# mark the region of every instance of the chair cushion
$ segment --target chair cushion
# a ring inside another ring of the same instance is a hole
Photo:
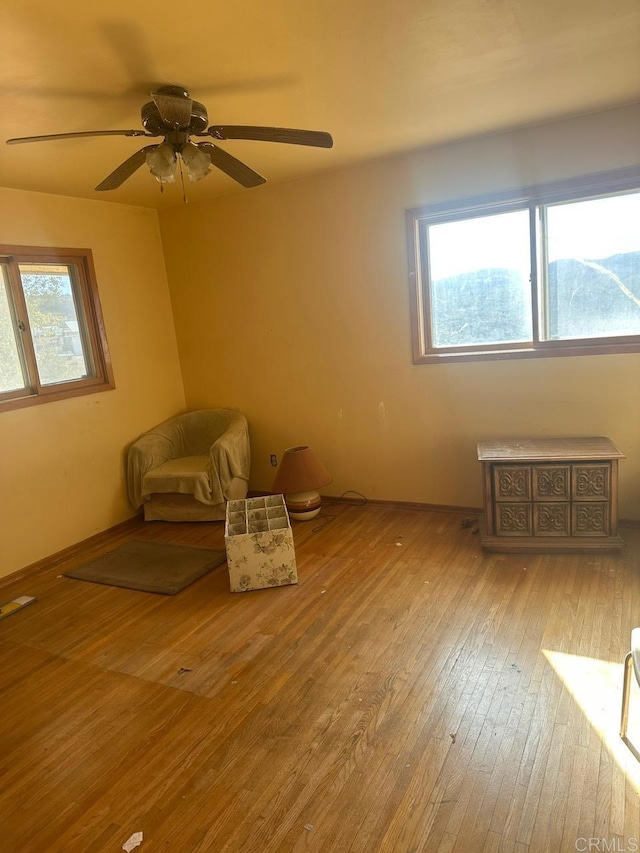
[[[149,495],[156,493],[175,493],[192,495],[203,503],[211,503],[211,485],[209,473],[210,457],[207,455],[189,456],[172,459],[148,471],[143,478],[142,488],[143,500],[148,499]]]

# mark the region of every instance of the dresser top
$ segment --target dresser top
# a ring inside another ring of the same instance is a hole
[[[594,437],[511,439],[477,442],[478,458],[482,462],[508,460],[512,461],[565,460],[597,460],[619,458],[626,458],[608,437]]]

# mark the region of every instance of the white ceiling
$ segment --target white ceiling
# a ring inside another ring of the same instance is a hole
[[[285,180],[407,149],[640,100],[640,0],[294,0],[246,0],[175,3],[158,0],[112,0],[107,4],[68,0],[54,6],[50,0],[5,0],[0,11],[0,109],[3,138],[98,129],[140,128],[139,110],[153,88],[166,83],[183,84],[195,99],[205,103],[211,124],[260,124],[326,130],[334,134],[333,150],[240,141],[221,145],[272,181]],[[0,147],[0,186],[161,207],[183,203],[180,185],[167,186],[165,194],[144,166],[118,190],[97,194],[92,188],[148,140],[110,136]],[[189,200],[196,200],[243,189],[218,171],[187,189]]]

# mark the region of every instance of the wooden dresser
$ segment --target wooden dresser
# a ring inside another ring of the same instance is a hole
[[[478,458],[483,467],[484,517],[481,523],[481,544],[486,550],[507,552],[524,551],[557,551],[614,550],[622,547],[624,542],[617,532],[618,459],[626,458],[608,437],[535,439],[484,441],[478,443]]]

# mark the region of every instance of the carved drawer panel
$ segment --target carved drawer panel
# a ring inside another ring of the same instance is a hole
[[[531,536],[533,532],[532,529],[532,514],[531,505],[527,503],[499,503],[496,507],[496,531],[498,535],[509,536]]]
[[[495,465],[493,470],[495,501],[531,501],[531,470],[530,466]]]
[[[609,535],[609,529],[610,507],[608,503],[591,501],[586,501],[583,503],[576,503],[572,504],[572,536],[605,536]]]
[[[599,463],[595,464],[573,464],[572,469],[572,501],[605,501],[610,499],[610,465]]]
[[[556,502],[554,503],[536,503],[533,507],[533,524],[535,536],[570,536],[570,503],[564,503]]]
[[[570,467],[566,465],[534,465],[533,470],[533,501],[570,501]]]

